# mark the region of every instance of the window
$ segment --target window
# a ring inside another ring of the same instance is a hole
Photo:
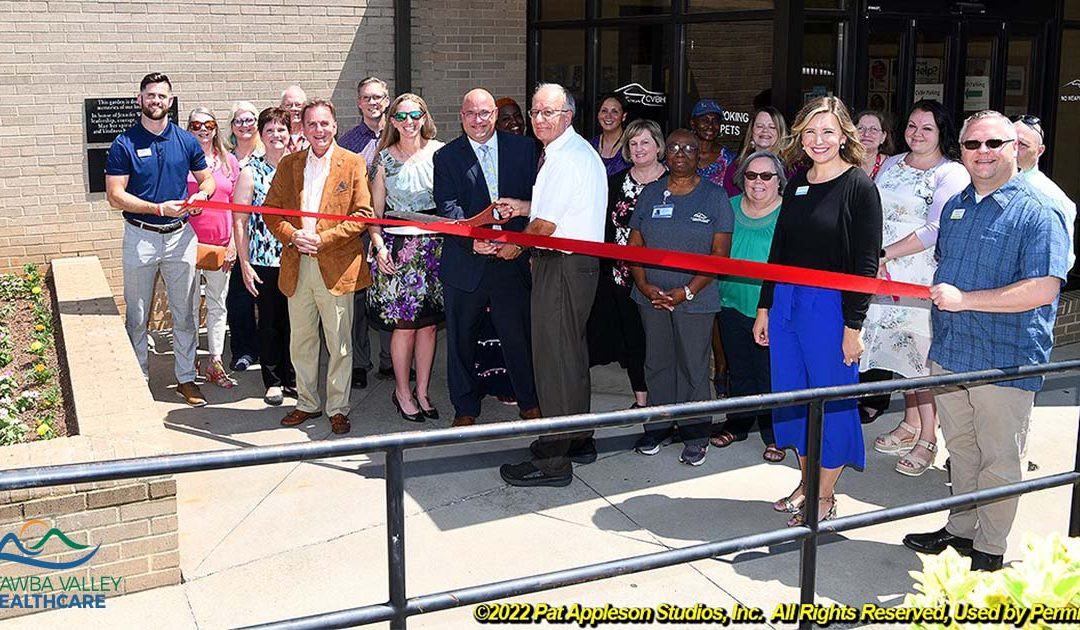
[[[566,20],[583,19],[585,16],[585,0],[534,0],[538,3],[539,20]]]
[[[772,81],[772,58],[773,24],[771,20],[719,23],[692,24],[687,26],[687,63],[688,71],[685,110],[680,120],[685,124],[694,105],[701,98],[715,99],[726,111],[721,130],[721,142],[736,151],[741,147],[742,138],[749,124],[749,117],[755,107],[755,103],[769,98]]]
[[[995,37],[986,35],[977,35],[968,38],[964,78],[962,108],[964,117],[991,107],[991,82]]]
[[[769,10],[773,9],[775,4],[773,0],[688,0],[688,10],[691,12],[714,12],[737,11],[760,10]]]
[[[600,72],[598,86],[600,95],[616,91],[620,92],[629,102],[629,119],[641,117],[653,119],[665,127],[668,119],[668,105],[671,100],[672,71],[671,62],[673,55],[671,48],[673,38],[670,27],[648,26],[635,26],[613,29],[601,29],[600,34],[599,58]],[[595,117],[597,104],[592,104],[591,112]]]
[[[569,89],[578,103],[584,104],[585,32],[579,29],[546,29],[538,32],[539,48],[539,61],[537,69],[537,82],[550,82],[557,83]]]
[[[897,113],[900,109],[900,98],[898,92],[898,77],[900,62],[900,50],[901,32],[883,29],[869,34],[868,50],[867,107],[888,114],[893,118],[897,118]],[[943,84],[931,90],[931,94],[938,89],[943,89]]]
[[[1080,137],[1080,70],[1076,68],[1075,60],[1080,58],[1080,29],[1067,28],[1063,30],[1060,63],[1060,86],[1058,90],[1057,112],[1055,127],[1048,136],[1048,150],[1053,151],[1053,179],[1071,199],[1080,199],[1080,151],[1075,150],[1076,138]]]
[[[1004,113],[1009,116],[1013,115],[1027,113],[1031,108],[1030,98],[1034,64],[1033,54],[1034,50],[1034,38],[1012,36],[1008,44],[1005,80],[1005,90]]]
[[[804,28],[803,61],[801,88],[804,102],[822,96],[831,96],[836,94],[840,64],[839,59],[840,52],[843,48],[843,25],[836,22],[820,22],[806,21]]]
[[[600,7],[600,17],[620,17],[665,14],[670,14],[672,7],[671,0],[601,0]]]

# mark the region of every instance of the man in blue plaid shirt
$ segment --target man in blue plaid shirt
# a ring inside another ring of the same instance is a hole
[[[946,203],[942,211],[935,255],[939,263],[931,290],[933,339],[929,355],[932,374],[1047,363],[1053,344],[1052,332],[1061,285],[1066,279],[1070,246],[1064,218],[1057,206],[1017,175],[1017,134],[1011,122],[997,111],[982,111],[967,119],[961,132],[962,159],[973,183]],[[952,491],[959,494],[1021,481],[1021,459],[1035,394],[1042,386],[1041,376],[972,387],[948,387],[936,392],[940,423],[950,455]],[[938,554],[949,546],[972,556],[972,570],[1000,570],[1018,502],[1016,498],[951,511],[946,526],[936,532],[906,535],[904,544],[915,551]]]

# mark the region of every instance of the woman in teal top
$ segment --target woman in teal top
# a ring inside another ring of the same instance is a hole
[[[767,262],[782,199],[781,195],[786,181],[785,170],[781,161],[775,154],[767,151],[757,151],[747,156],[736,171],[734,182],[745,192],[731,199],[735,217],[730,258],[762,262]],[[720,327],[728,360],[730,395],[737,396],[767,393],[771,392],[769,350],[753,341],[752,330],[758,304],[761,281],[730,276],[718,284],[721,295]],[[759,425],[761,437],[766,447],[762,457],[767,461],[778,462],[784,460],[785,452],[776,448],[772,427],[771,410],[729,415],[725,423],[717,427],[710,440],[713,446],[722,448],[746,439],[755,422]]]

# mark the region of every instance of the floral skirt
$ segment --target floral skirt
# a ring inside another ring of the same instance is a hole
[[[438,275],[442,241],[441,237],[422,235],[396,235],[383,232],[384,244],[389,248],[397,272],[389,275],[380,272],[376,263],[371,266],[373,283],[368,292],[368,307],[373,326],[384,330],[405,329],[417,329],[440,323],[444,318],[444,302],[442,285]]]

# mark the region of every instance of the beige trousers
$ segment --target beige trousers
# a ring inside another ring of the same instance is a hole
[[[1017,482],[1022,479],[1021,454],[1025,449],[1035,392],[997,385],[981,385],[968,388],[955,386],[938,389],[935,394],[940,423],[949,453],[953,494],[961,494]],[[973,539],[976,550],[995,555],[1004,555],[1006,542],[1016,514],[1018,499],[1012,498],[951,511],[946,528],[953,535]],[[931,374],[944,374],[950,372],[932,361]]]
[[[307,412],[319,411],[322,405],[318,392],[319,362],[319,324],[321,320],[329,357],[327,375],[327,395],[325,408],[327,415],[348,414],[351,388],[351,371],[353,294],[334,296],[325,286],[316,259],[309,256],[300,256],[297,286],[294,295],[287,300],[290,324],[290,347],[291,359],[295,370],[298,396],[297,409]]]

